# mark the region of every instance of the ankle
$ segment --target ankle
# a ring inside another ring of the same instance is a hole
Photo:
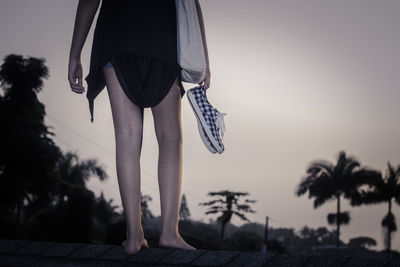
[[[138,230],[131,231],[127,230],[127,238],[134,239],[143,239],[144,237],[144,231],[141,229],[136,229]]]
[[[178,231],[174,230],[170,231],[172,230],[166,230],[162,231],[162,232],[160,236],[160,239],[166,239],[177,238],[181,236],[179,234]]]

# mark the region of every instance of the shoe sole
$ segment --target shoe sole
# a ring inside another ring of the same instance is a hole
[[[187,93],[187,96],[197,118],[200,122],[203,127],[204,130],[209,138],[211,143],[220,155],[224,150],[222,147],[220,147],[218,143],[213,136],[208,126],[208,125],[204,119],[204,118],[195,98],[191,90],[190,88]]]

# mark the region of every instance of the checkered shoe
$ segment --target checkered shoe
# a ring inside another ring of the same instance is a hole
[[[202,140],[207,149],[214,154],[217,152],[217,151],[212,144],[205,131],[199,119],[195,120],[197,121],[198,129]]]
[[[214,153],[207,145],[208,141],[209,141],[214,149],[220,154],[224,151],[224,146],[221,139],[224,135],[225,127],[223,117],[227,113],[221,113],[210,104],[206,96],[205,91],[203,86],[198,86],[188,90],[187,95],[189,101],[196,115],[198,122],[203,128],[204,132],[199,130],[201,137],[203,133],[208,138],[202,138],[207,147],[210,151]],[[219,132],[221,130],[221,138]]]

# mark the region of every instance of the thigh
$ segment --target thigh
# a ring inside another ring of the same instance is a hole
[[[177,78],[167,94],[160,103],[155,106],[151,108],[154,120],[155,129],[157,138],[159,141],[162,137],[175,138],[181,138],[182,131],[181,126],[181,95],[179,84]]]
[[[103,72],[105,79],[111,107],[115,132],[117,134],[125,134],[129,136],[137,135],[141,135],[143,130],[143,119],[144,109],[136,105],[128,98],[120,85],[114,69],[113,67],[103,67]]]

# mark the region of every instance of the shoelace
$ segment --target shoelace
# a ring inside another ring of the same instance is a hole
[[[227,115],[227,113],[222,113],[215,109],[216,113],[216,123],[217,131],[221,130],[221,134],[222,138],[224,137],[225,125],[223,116]]]

